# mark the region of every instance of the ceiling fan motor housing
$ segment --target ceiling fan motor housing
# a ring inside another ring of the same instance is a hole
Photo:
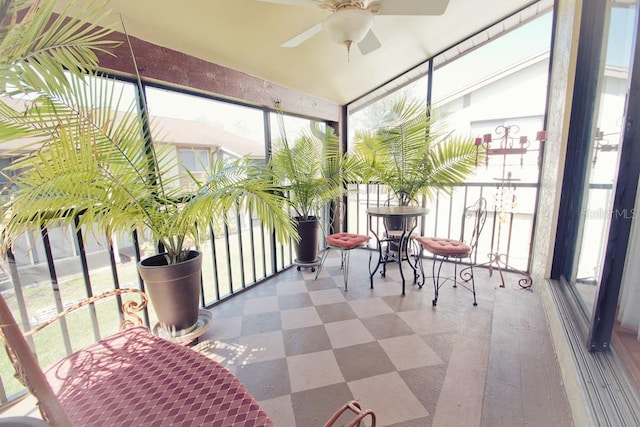
[[[350,43],[357,43],[363,40],[366,35],[371,28],[373,23],[373,15],[368,11],[361,9],[341,9],[332,14],[323,22],[323,26],[335,41],[342,44]]]

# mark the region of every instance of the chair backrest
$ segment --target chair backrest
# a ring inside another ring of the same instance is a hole
[[[103,299],[128,294],[134,294],[140,298],[140,302],[130,300],[123,302],[122,307],[125,319],[121,324],[121,329],[134,326],[142,325],[142,321],[137,314],[141,312],[147,304],[146,295],[142,291],[131,288],[121,288],[88,298],[76,304],[69,307],[43,324],[29,331],[23,333],[16,321],[4,297],[0,295],[0,338],[4,343],[10,361],[16,371],[16,377],[31,393],[36,399],[42,416],[50,425],[70,427],[74,425],[48,381],[25,337],[33,334],[41,330],[70,313],[78,309]]]
[[[74,426],[71,420],[52,389],[39,365],[37,360],[16,321],[3,296],[0,295],[0,320],[1,330],[0,334],[4,342],[10,360],[16,370],[16,376],[29,390],[37,399],[39,408],[44,419],[53,426]]]
[[[472,253],[475,252],[480,235],[485,225],[487,214],[487,202],[485,198],[481,197],[472,205],[466,207],[463,213],[461,228],[461,236],[460,240],[469,245],[472,249]],[[473,225],[471,229],[471,236],[467,239],[465,239],[465,228],[467,221],[471,220],[473,218]]]

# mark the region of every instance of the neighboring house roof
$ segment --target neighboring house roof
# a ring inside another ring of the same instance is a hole
[[[265,158],[264,141],[257,141],[232,133],[210,123],[156,116],[152,116],[152,123],[157,136],[154,142],[194,148],[205,147],[220,149],[227,154],[240,157],[247,156],[254,158]],[[20,139],[2,144],[2,151],[24,147],[30,142],[36,142],[36,140]],[[18,111],[24,110],[27,101],[23,99],[11,99],[3,98],[1,101],[6,103]]]
[[[180,145],[196,148],[208,147],[211,148],[215,147],[222,150],[231,155],[242,156],[247,156],[255,158],[264,158],[265,154],[264,141],[257,141],[238,135],[206,122],[201,122],[157,116],[153,116],[151,120],[154,127],[156,128],[157,138],[156,142],[169,144]]]
[[[472,93],[525,69],[541,62],[549,60],[550,50],[546,50],[526,58],[505,68],[501,69],[474,82],[466,86],[459,88],[445,97],[437,101],[437,105],[445,105],[463,97],[468,94]]]

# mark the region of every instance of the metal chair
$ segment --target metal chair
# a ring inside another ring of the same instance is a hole
[[[36,398],[43,418],[54,426],[88,426],[103,425],[118,426],[141,425],[232,425],[275,426],[272,421],[245,387],[236,377],[219,363],[190,348],[154,335],[144,326],[138,314],[147,303],[146,295],[137,289],[121,288],[86,299],[68,308],[42,325],[23,334],[4,299],[0,295],[0,335],[5,343],[9,358],[16,369],[17,376]],[[124,302],[122,310],[127,317],[122,323],[124,330],[104,338],[63,358],[44,371],[40,367],[25,337],[30,336],[77,309],[93,304],[105,298],[119,296],[126,293],[136,295],[135,299]]]
[[[331,249],[339,249],[341,252],[341,268],[343,272],[345,291],[348,290],[349,255],[351,250],[356,248],[365,246],[371,238],[369,235],[361,235],[343,232],[340,232],[329,235],[325,238],[326,246],[327,246],[323,253],[319,266],[316,272],[315,279],[317,279],[327,256]],[[371,253],[369,257],[371,260]]]
[[[273,427],[274,423],[242,383],[229,371],[216,361],[186,346],[160,338],[144,327],[138,313],[146,306],[147,298],[143,292],[135,289],[122,288],[83,300],[60,313],[44,324],[26,333],[22,332],[4,298],[0,294],[0,338],[4,343],[19,380],[23,382],[36,398],[44,421],[40,423],[35,419],[12,420],[14,425],[37,426],[46,425],[70,427],[76,426],[185,425]],[[125,294],[136,294],[141,301],[129,300],[121,306],[126,319],[121,325],[127,329],[102,339],[65,357],[43,372],[25,337],[30,336],[70,313],[108,297],[120,296]],[[336,411],[324,426],[331,427],[339,420],[341,425],[356,427],[366,418],[375,426],[375,413],[369,409],[363,409],[358,402],[349,401]],[[352,418],[345,424],[345,417],[340,416],[348,410]]]
[[[342,415],[342,414],[349,410],[355,414],[355,417],[346,424],[340,424],[344,427],[360,427],[367,417],[369,418],[369,427],[376,427],[376,415],[371,409],[362,409],[361,405],[356,401],[350,401],[345,404],[335,412],[333,416],[328,420],[324,427],[333,427]]]
[[[469,258],[469,266],[460,271],[461,285],[473,293],[473,305],[477,306],[473,268],[473,256],[477,249],[478,240],[485,224],[487,213],[487,200],[481,197],[475,204],[465,208],[462,218],[461,231],[461,236],[459,240],[443,238],[419,236],[414,239],[423,248],[433,255],[432,276],[435,295],[432,304],[437,305],[440,287],[448,280],[453,280],[453,287],[457,287],[458,265],[463,259]],[[440,275],[443,263],[450,260],[454,261],[454,276],[445,278],[441,281]],[[473,225],[470,238],[465,241],[465,226],[469,218],[473,218]],[[423,284],[426,279],[424,274],[423,257],[418,254],[423,280]],[[471,289],[464,284],[471,282]],[[439,261],[439,266],[436,274],[436,265]]]

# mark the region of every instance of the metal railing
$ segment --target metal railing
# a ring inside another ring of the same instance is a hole
[[[465,207],[474,204],[479,197],[487,198],[489,208],[487,224],[479,240],[476,262],[481,263],[489,261],[489,255],[497,253],[504,254],[504,258],[508,264],[521,271],[529,272],[538,185],[534,183],[517,183],[510,186],[508,195],[495,183],[465,183],[437,191],[432,200],[421,199],[417,202],[428,208],[429,214],[419,220],[415,232],[421,235],[449,238],[461,238],[462,215]],[[366,211],[369,206],[381,206],[392,196],[384,185],[360,185],[354,184],[349,187],[347,202],[347,231],[355,233],[372,235],[369,226],[378,234],[381,223],[369,224]],[[505,196],[509,198],[510,202],[508,207],[498,199],[504,200]]]
[[[25,235],[5,261],[4,276],[0,284],[4,296],[24,330],[31,329],[79,300],[110,290],[127,287],[145,288],[137,273],[137,261],[156,252],[155,244],[142,232],[127,236],[96,237],[92,230],[57,229]],[[203,253],[202,307],[209,307],[261,282],[294,263],[293,242],[277,243],[272,232],[259,225],[250,212],[241,212],[226,224],[212,224],[206,232],[208,238],[197,245]],[[478,245],[478,258],[498,250],[505,253],[511,265],[526,271],[529,266],[537,184],[519,184],[514,187],[518,202],[508,213],[490,210],[485,229]],[[30,341],[41,365],[46,366],[64,356],[116,331],[122,317],[115,302],[89,306],[85,312],[60,323],[60,328],[49,328]],[[494,208],[496,183],[469,183],[450,188],[450,192],[438,191],[432,201],[421,200],[429,209],[429,214],[420,220],[416,233],[443,237],[459,237],[463,209],[483,195]],[[384,185],[351,185],[346,200],[346,231],[362,234],[370,233],[366,212],[367,207],[384,204],[389,195]],[[14,373],[5,354],[0,355],[0,403],[8,402],[24,393],[22,386],[13,378]],[[152,327],[157,320],[151,306],[144,314],[146,324]]]
[[[21,237],[20,242],[4,261],[3,275],[1,283],[3,295],[24,331],[32,329],[78,301],[109,290],[130,287],[144,290],[144,285],[137,272],[137,264],[142,258],[155,253],[155,243],[147,239],[144,232],[134,232],[132,236],[111,236],[99,238],[90,230],[75,230],[71,228],[43,228],[40,233],[30,233]],[[249,211],[231,218],[228,224],[212,224],[206,231],[209,237],[196,245],[203,253],[203,278],[201,286],[201,307],[210,307],[229,297],[262,281],[292,264],[294,258],[291,242],[279,243],[275,239],[272,232],[259,225]],[[46,366],[62,357],[115,332],[122,318],[119,308],[122,303],[118,300],[117,305],[89,306],[81,313],[59,323],[59,327],[48,328],[29,341],[42,367]],[[15,380],[13,369],[3,351],[0,355],[0,403],[6,403],[24,394],[23,386]],[[146,325],[152,327],[158,320],[151,305],[143,314]]]

